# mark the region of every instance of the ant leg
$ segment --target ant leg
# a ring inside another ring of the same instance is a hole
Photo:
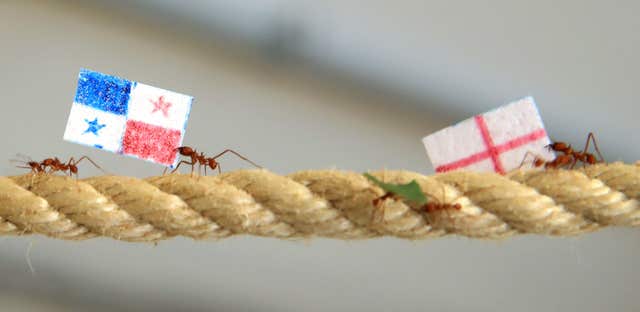
[[[95,162],[90,158],[87,156],[83,156],[72,164],[77,165],[84,160],[88,160],[91,164],[97,168],[105,174],[107,174],[107,172]],[[73,160],[73,156],[69,161],[71,163]]]
[[[528,156],[529,156],[534,154],[529,151],[527,151],[524,156],[519,166],[518,165],[518,169],[520,169],[524,166],[525,162],[526,161]],[[545,147],[549,147],[547,146],[549,145],[545,146]]]
[[[594,148],[599,157],[601,162],[605,162],[604,158],[601,153],[597,144],[594,134],[591,131],[588,135],[586,146],[584,151],[585,153],[589,144],[589,140],[591,140],[593,142]]]
[[[175,173],[179,168],[181,164],[185,163],[186,164],[194,166],[192,165],[194,164],[185,160],[183,160],[179,162],[176,166],[171,172],[171,174]]]
[[[374,209],[372,211],[371,218],[370,222],[373,224],[376,224],[384,221],[385,215],[385,210],[383,206],[385,200],[389,198],[393,198],[394,194],[390,192],[386,192],[385,194],[373,200],[372,204],[374,205]]]
[[[263,168],[259,165],[258,165],[247,158],[243,156],[235,151],[230,149],[227,149],[211,158],[216,159],[218,158],[225,154],[225,153],[230,152],[234,154],[238,157],[248,162],[254,166],[258,168]]]
[[[218,162],[217,167],[219,176],[222,172],[220,164]]]
[[[572,163],[570,167],[569,168],[570,170],[574,169],[574,168],[578,161],[578,158],[576,157],[572,157],[574,158]]]
[[[530,151],[527,151],[522,160],[518,168],[519,169],[520,169],[525,165],[526,161],[529,156],[532,156],[535,162],[536,157],[537,158],[542,159],[540,156]]]

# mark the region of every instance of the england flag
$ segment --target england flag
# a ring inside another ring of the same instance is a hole
[[[528,156],[538,157],[547,161],[553,160],[555,156],[546,146],[550,143],[533,97],[527,97],[498,108],[489,112],[475,116],[450,127],[443,129],[423,138],[424,145],[436,172],[444,172],[461,169],[479,171],[491,171],[503,174],[514,169],[531,167],[534,159]]]
[[[89,70],[80,69],[77,91],[63,138],[68,141],[138,158],[171,167],[175,166],[178,158],[176,148],[181,146],[192,103],[193,97]]]

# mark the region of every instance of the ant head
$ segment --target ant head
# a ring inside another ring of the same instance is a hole
[[[32,168],[39,168],[40,166],[41,165],[37,162],[33,161],[29,161],[27,164]]]
[[[218,166],[218,164],[215,159],[211,158],[207,160],[207,164],[212,170],[217,168]]]
[[[540,158],[536,158],[534,161],[534,165],[535,167],[539,167],[543,165],[545,162],[544,160]]]
[[[72,164],[70,164],[69,167],[70,172],[74,174],[77,174],[78,172],[78,167],[76,165]]]
[[[178,147],[176,150],[181,154],[186,156],[190,155],[194,153],[194,151],[191,147],[185,146],[181,146],[183,147]]]
[[[590,164],[595,164],[597,162],[596,157],[592,154],[588,153],[584,155],[586,156],[586,162]]]

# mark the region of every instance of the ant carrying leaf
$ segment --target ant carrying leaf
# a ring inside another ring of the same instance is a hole
[[[414,180],[406,184],[396,184],[384,183],[368,173],[364,173],[365,178],[366,177],[385,191],[385,194],[373,200],[373,205],[379,208],[380,203],[388,198],[394,198],[401,197],[420,205],[420,209],[428,213],[432,213],[438,211],[453,209],[454,210],[461,210],[462,208],[461,204],[457,203],[453,204],[449,203],[442,203],[430,201],[427,198],[416,181]],[[443,199],[444,197],[444,185],[443,188]]]
[[[425,196],[417,182],[414,180],[406,184],[396,184],[384,183],[368,173],[364,173],[363,175],[386,192],[383,196],[373,201],[375,205],[376,204],[388,198],[397,196],[413,202],[419,205],[423,205],[427,203],[427,197]]]

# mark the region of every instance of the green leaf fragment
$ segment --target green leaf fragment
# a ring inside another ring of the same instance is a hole
[[[384,183],[368,173],[364,173],[363,175],[385,191],[396,195],[420,205],[427,203],[427,199],[420,187],[418,183],[414,180],[406,184],[396,184]]]

